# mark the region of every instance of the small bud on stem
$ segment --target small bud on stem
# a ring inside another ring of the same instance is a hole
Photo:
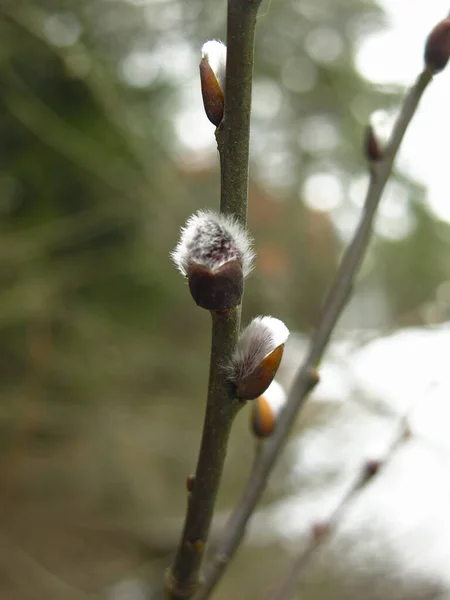
[[[224,109],[225,76],[226,72],[226,46],[219,41],[212,40],[205,43],[202,48],[202,59],[200,63],[200,75],[202,94],[205,111],[208,118],[217,128],[223,119]]]
[[[241,334],[239,340],[237,348],[233,356],[229,367],[230,379],[235,387],[237,397],[242,400],[249,400],[254,399],[264,393],[271,383],[278,369],[283,353],[285,343],[289,335],[289,331],[282,321],[267,316],[265,317],[256,317]]]
[[[431,32],[426,40],[424,57],[425,63],[432,73],[437,73],[443,70],[447,64],[450,56],[450,18],[446,18],[436,25]]]
[[[261,438],[265,438],[269,436],[274,429],[278,415],[279,415],[287,400],[286,393],[280,384],[274,380],[263,394],[256,399],[251,408],[250,421],[251,428],[256,437]]]

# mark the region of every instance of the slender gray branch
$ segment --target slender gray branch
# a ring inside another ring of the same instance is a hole
[[[409,418],[416,405],[414,404],[407,414],[402,417],[390,444],[386,451],[382,460],[368,460],[361,468],[347,491],[342,497],[326,522],[316,524],[313,528],[311,540],[307,545],[298,555],[281,581],[276,587],[275,592],[270,596],[270,600],[289,600],[295,592],[302,570],[306,567],[316,551],[327,541],[345,512],[355,499],[379,473],[393,457],[399,447],[405,443],[411,436]]]
[[[361,218],[353,238],[345,253],[334,283],[324,304],[319,324],[311,341],[308,355],[296,376],[290,391],[287,404],[281,414],[273,435],[267,441],[251,474],[241,499],[226,525],[224,534],[207,569],[205,581],[194,600],[206,600],[222,576],[228,563],[236,551],[245,533],[247,524],[267,483],[269,475],[284,444],[298,412],[305,400],[311,385],[311,375],[315,366],[319,363],[335,326],[352,291],[354,278],[358,272],[371,236],[372,224],[383,190],[391,172],[395,157],[407,127],[415,112],[423,92],[432,78],[431,71],[425,69],[407,95],[382,159],[371,163],[371,177]]]

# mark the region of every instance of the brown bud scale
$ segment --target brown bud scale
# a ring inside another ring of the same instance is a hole
[[[200,75],[202,94],[205,111],[208,118],[217,128],[223,119],[224,107],[224,93],[216,76],[207,59],[208,58],[203,57],[199,65],[200,71]]]
[[[280,364],[283,355],[284,347],[283,343],[265,357],[258,367],[252,373],[240,380],[236,381],[236,393],[238,398],[246,400],[251,400],[257,398],[263,394],[272,382]]]
[[[226,311],[239,305],[242,298],[244,286],[244,278],[241,263],[237,260],[231,260],[226,263],[214,271],[203,265],[199,264],[194,264],[189,267],[187,273],[191,294],[197,305],[208,310],[219,311]]]
[[[264,438],[269,436],[272,432],[274,428],[276,419],[275,420],[275,415],[273,410],[264,396],[259,396],[252,405],[251,418],[251,427],[254,434],[259,438]]]
[[[187,477],[186,482],[186,488],[188,492],[190,492],[192,491],[195,480],[195,476],[191,475]]]
[[[367,125],[364,138],[364,148],[365,154],[367,159],[371,161],[376,161],[382,159],[383,155],[380,145],[376,137],[372,125]]]

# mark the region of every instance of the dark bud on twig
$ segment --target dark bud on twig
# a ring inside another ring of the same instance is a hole
[[[369,459],[364,466],[364,480],[367,481],[377,474],[382,464],[383,463],[379,460],[375,459]]]
[[[226,62],[226,46],[217,40],[212,40],[205,43],[202,48],[202,59],[200,63],[200,75],[202,94],[205,111],[208,118],[217,128],[223,119],[224,109],[224,96],[225,84]]]
[[[197,305],[208,310],[227,310],[239,305],[243,294],[244,280],[241,263],[236,260],[232,260],[213,271],[201,264],[194,264],[189,267],[187,273],[191,294]]]
[[[426,41],[424,57],[425,63],[432,73],[436,73],[442,71],[446,66],[450,56],[450,18],[446,18],[436,25],[429,35]]]
[[[366,158],[370,161],[376,161],[382,158],[383,154],[380,147],[379,142],[376,137],[372,125],[367,125],[364,138],[364,147]]]
[[[249,235],[234,219],[225,215],[206,211],[200,211],[188,219],[185,227],[181,231],[180,241],[171,255],[174,262],[181,273],[188,278],[190,291],[195,302],[203,308],[214,311],[223,311],[231,309],[239,305],[243,294],[244,278],[250,273],[254,256]]]
[[[244,400],[251,400],[257,398],[263,394],[272,382],[280,364],[284,348],[284,344],[288,337],[289,331],[282,321],[268,316],[266,317],[256,317],[241,334],[235,351],[228,367],[229,377],[235,388],[237,398]]]
[[[191,475],[186,478],[186,488],[189,493],[192,492],[193,486],[195,481],[195,477],[192,475]]]

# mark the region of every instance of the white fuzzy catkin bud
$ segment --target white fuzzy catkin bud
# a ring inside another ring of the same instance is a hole
[[[214,273],[226,263],[232,260],[236,260],[241,264],[244,278],[251,272],[254,255],[252,248],[252,241],[247,231],[233,218],[229,216],[208,211],[200,210],[189,218],[185,226],[181,230],[180,241],[171,255],[172,259],[180,272],[186,276],[190,266],[195,264],[204,266]]]
[[[281,320],[268,316],[258,316],[252,320],[250,324],[244,329],[240,336],[238,345],[233,355],[230,371],[234,380],[244,379],[253,373],[263,360],[279,346],[285,343],[289,335],[289,330]]]
[[[251,400],[263,394],[271,383],[278,369],[283,353],[285,343],[289,335],[289,331],[282,321],[272,317],[255,317],[240,336],[237,347],[231,359],[228,367],[229,379],[234,385],[237,398],[244,400]]]
[[[202,54],[202,58],[206,59],[214,73],[217,80],[223,92],[225,91],[226,62],[227,54],[227,48],[220,40],[211,40],[204,43],[201,50]]]

